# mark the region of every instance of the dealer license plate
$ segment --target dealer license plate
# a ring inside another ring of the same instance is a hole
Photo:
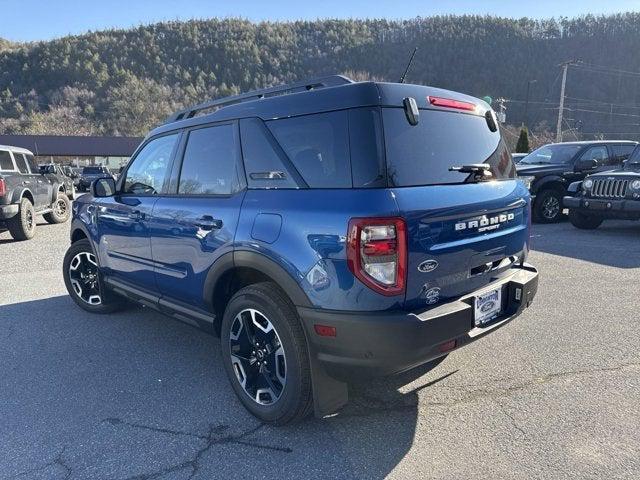
[[[475,326],[482,326],[489,322],[500,314],[502,302],[501,301],[501,287],[484,293],[475,297],[474,305],[475,321]]]

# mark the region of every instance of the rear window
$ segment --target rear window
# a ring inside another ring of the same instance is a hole
[[[0,170],[10,171],[15,169],[14,168],[13,163],[11,159],[10,153],[7,151],[0,151]]]
[[[430,110],[421,110],[419,123],[413,127],[407,122],[404,110],[399,108],[383,108],[383,115],[388,181],[390,186],[415,186],[464,183],[471,176],[467,173],[450,171],[450,167],[484,163],[491,165],[492,179],[501,179],[514,178],[516,174],[514,165],[499,132],[491,132],[484,117],[473,115]]]

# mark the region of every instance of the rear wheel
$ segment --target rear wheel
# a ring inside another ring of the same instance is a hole
[[[65,285],[69,294],[76,304],[88,312],[101,314],[114,312],[125,305],[126,301],[108,291],[102,283],[97,260],[90,243],[86,238],[72,244],[66,252],[63,263],[63,274]]]
[[[533,211],[535,220],[541,223],[554,223],[559,221],[562,217],[562,202],[563,192],[556,189],[547,189],[539,193],[536,197],[534,204]]]
[[[8,220],[7,221],[7,226],[12,237],[16,240],[26,240],[31,239],[35,235],[36,223],[36,216],[34,207],[30,200],[26,198],[22,198],[20,202],[18,214]]]
[[[604,219],[591,215],[585,214],[581,212],[573,210],[569,210],[569,220],[573,226],[580,229],[591,230],[598,228],[602,223]]]
[[[52,205],[52,211],[43,215],[44,219],[49,223],[53,224],[64,223],[69,219],[70,215],[70,202],[68,196],[63,192],[59,192],[56,200]]]
[[[223,317],[221,329],[221,342],[224,366],[234,390],[247,410],[264,422],[281,425],[301,420],[311,412],[312,406],[311,377],[307,346],[303,330],[295,308],[276,284],[265,282],[243,288],[234,295],[227,307]]]

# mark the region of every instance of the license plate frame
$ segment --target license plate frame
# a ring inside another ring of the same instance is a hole
[[[474,320],[475,326],[480,327],[484,326],[499,316],[502,312],[502,287],[493,288],[475,296],[473,301],[474,307]]]

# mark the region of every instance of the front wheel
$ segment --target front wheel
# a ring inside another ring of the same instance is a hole
[[[554,223],[559,221],[562,217],[562,203],[563,191],[552,189],[547,189],[538,194],[535,200],[533,208],[534,219],[538,222],[543,223]]]
[[[63,223],[67,221],[70,217],[70,202],[68,196],[63,192],[59,192],[57,196],[56,200],[52,205],[52,211],[43,215],[43,217],[48,223],[53,224]]]
[[[244,287],[234,295],[226,308],[221,325],[221,342],[224,366],[235,393],[246,408],[263,422],[280,425],[299,421],[310,413],[312,408],[311,373],[305,336],[295,308],[280,289],[273,283],[265,282]]]
[[[88,312],[101,314],[114,312],[124,306],[126,301],[109,292],[102,283],[97,260],[90,243],[86,238],[73,243],[66,252],[63,263],[63,277],[68,293],[76,304]]]
[[[582,213],[574,210],[569,210],[569,220],[573,226],[579,229],[592,230],[597,228],[603,223],[603,219],[595,216]]]

